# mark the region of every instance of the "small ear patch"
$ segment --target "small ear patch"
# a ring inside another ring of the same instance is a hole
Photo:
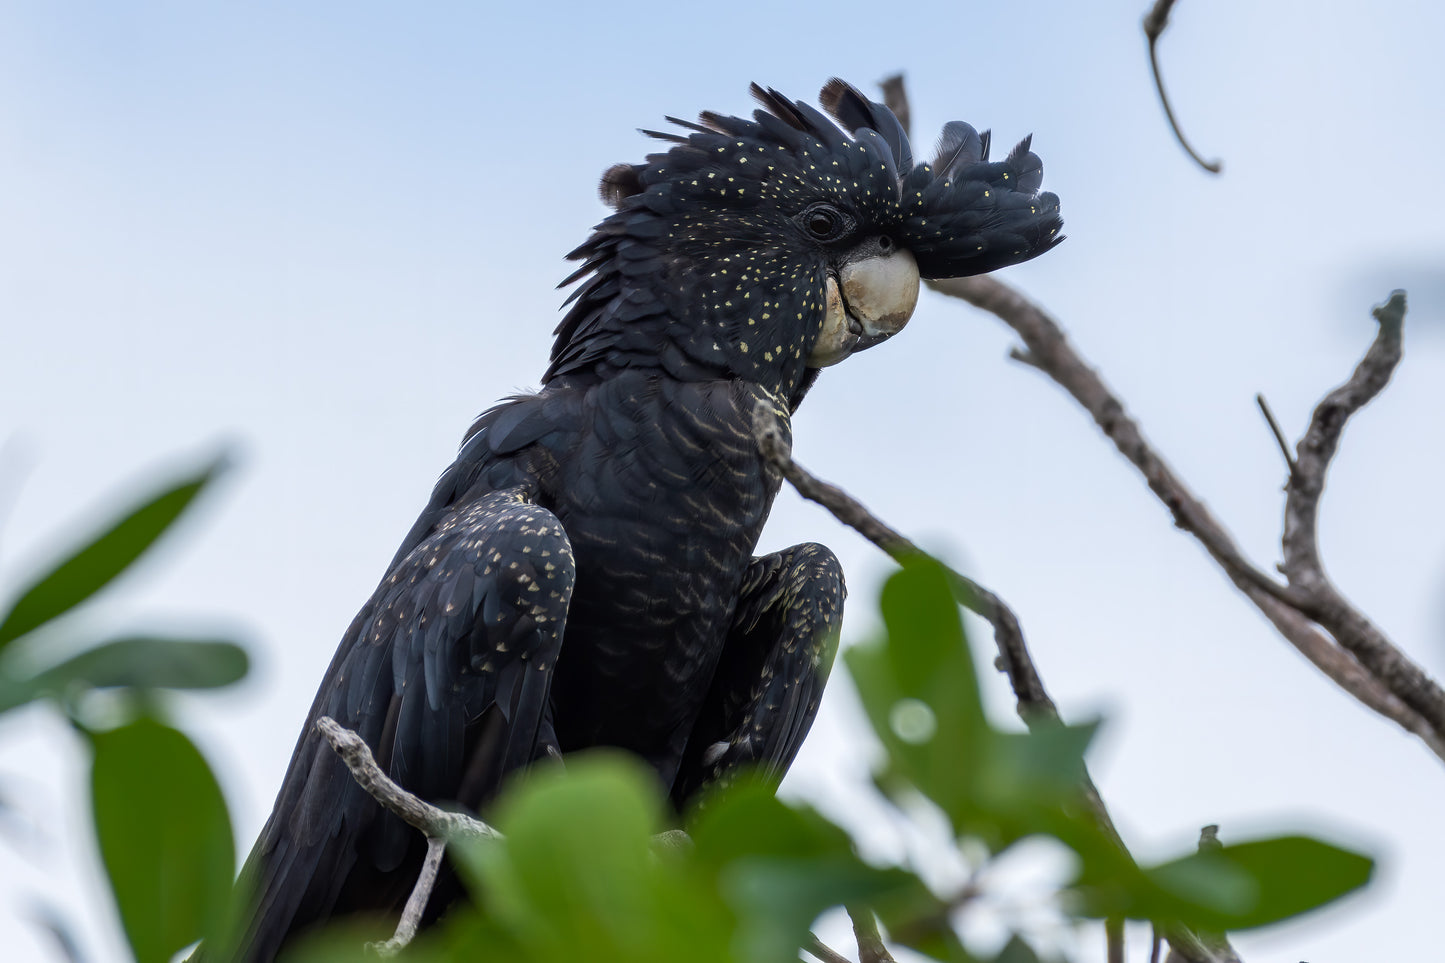
[[[620,163],[611,167],[603,174],[599,187],[599,194],[602,201],[615,209],[620,209],[622,203],[626,198],[642,193],[644,188],[640,181],[640,175],[645,168],[641,165]]]

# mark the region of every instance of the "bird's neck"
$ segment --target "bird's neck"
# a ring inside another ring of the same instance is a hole
[[[543,383],[563,374],[571,380],[603,381],[624,371],[656,371],[678,381],[734,380],[757,385],[761,390],[788,398],[801,394],[812,381],[806,362],[823,324],[826,276],[821,271],[796,277],[758,270],[739,257],[694,264],[685,272],[664,272],[645,281],[632,282],[619,272],[602,272],[583,292],[560,327],[552,365]]]

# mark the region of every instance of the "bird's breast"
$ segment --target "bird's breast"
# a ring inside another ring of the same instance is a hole
[[[552,496],[572,544],[578,570],[556,680],[557,733],[566,750],[597,744],[623,745],[650,757],[670,755],[678,733],[685,732],[705,694],[726,636],[742,577],[781,481],[760,457],[752,430],[753,405],[770,400],[761,389],[738,382],[676,382],[655,377],[617,378],[592,390],[587,432],[560,465]]]

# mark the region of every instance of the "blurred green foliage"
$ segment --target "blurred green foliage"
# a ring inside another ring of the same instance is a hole
[[[778,800],[770,785],[746,777],[707,795],[685,822],[691,845],[659,846],[656,837],[676,823],[650,770],[625,754],[593,751],[529,772],[515,781],[489,814],[502,839],[453,842],[448,849],[475,901],[403,951],[408,959],[647,963],[766,963],[797,960],[817,917],[840,906],[878,915],[891,941],[940,960],[975,963],[956,931],[961,916],[978,909],[976,891],[936,892],[913,865],[878,866],[862,861],[847,833],[806,805]],[[1059,906],[1077,918],[1126,918],[1217,933],[1263,926],[1318,907],[1366,884],[1372,860],[1316,839],[1289,835],[1191,852],[1153,866],[1138,866],[1097,823],[1082,799],[1084,757],[1097,724],[1041,726],[1024,733],[995,729],[983,710],[974,660],[945,568],[920,556],[887,580],[881,598],[884,632],[850,650],[845,659],[883,753],[874,781],[900,820],[915,819],[921,799],[939,810],[955,843],[972,839],[995,860],[1026,838],[1051,837],[1077,855],[1077,874],[1059,894]],[[219,463],[169,484],[120,517],[18,593],[0,624],[0,712],[45,699],[68,717],[93,748],[91,799],[100,851],[131,949],[139,963],[158,963],[203,936],[223,938],[236,859],[230,820],[212,769],[187,736],[166,723],[163,690],[212,688],[238,681],[248,669],[245,651],[229,640],[133,637],[94,642],[78,654],[35,670],[36,653],[13,657],[35,633],[87,602],[145,553],[218,474]],[[325,934],[293,955],[312,961],[356,958],[354,933]],[[85,705],[103,689],[124,709],[109,728],[97,728]],[[1026,963],[1038,957],[1017,933],[991,963]]]
[[[165,484],[118,516],[19,591],[0,623],[0,713],[47,699],[87,741],[92,752],[90,802],[98,846],[120,919],[135,959],[141,963],[164,963],[180,949],[205,936],[224,937],[235,876],[235,842],[228,810],[212,768],[187,735],[166,723],[165,690],[214,688],[238,682],[250,668],[247,651],[231,640],[138,636],[104,639],[87,638],[85,611],[108,585],[139,561],[225,469],[220,460]],[[59,661],[48,655],[54,649],[79,653]]]

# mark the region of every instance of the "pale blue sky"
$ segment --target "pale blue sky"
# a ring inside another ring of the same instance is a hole
[[[4,496],[1,585],[158,467],[236,445],[242,465],[168,554],[131,579],[110,614],[130,625],[237,626],[255,646],[257,674],[239,693],[187,703],[186,717],[219,763],[246,843],[263,821],[320,673],[475,414],[542,373],[568,251],[604,213],[594,191],[601,170],[653,149],[634,129],[705,109],[745,111],[752,79],[807,98],[834,74],[861,86],[906,69],[922,151],[950,118],[992,128],[1001,145],[1032,132],[1071,239],[1053,254],[1005,273],[1056,313],[1170,458],[1264,565],[1276,558],[1282,464],[1251,400],[1262,389],[1293,435],[1318,397],[1348,374],[1374,333],[1368,309],[1398,285],[1412,292],[1406,358],[1392,387],[1350,427],[1325,500],[1323,546],[1338,584],[1437,676],[1444,675],[1445,508],[1438,498],[1445,382],[1445,202],[1441,197],[1444,8],[1410,3],[1182,3],[1162,48],[1168,84],[1189,134],[1226,172],[1213,180],[1190,165],[1163,124],[1138,27],[1144,1],[1101,3],[728,4],[707,6],[82,3],[0,2],[0,437]],[[910,329],[889,345],[829,371],[796,419],[796,456],[992,585],[1018,609],[1046,679],[1068,714],[1109,713],[1093,768],[1119,823],[1142,856],[1190,844],[1202,824],[1220,822],[1226,839],[1301,825],[1380,850],[1377,886],[1334,912],[1237,940],[1247,961],[1430,958],[1437,951],[1442,766],[1397,730],[1360,710],[1298,658],[1227,584],[1059,390],[1004,357],[1011,339],[995,320],[926,294]],[[0,782],[47,831],[41,843],[0,851],[0,916],[19,960],[54,958],[23,918],[33,891],[83,911],[82,941],[94,960],[115,954],[114,922],[74,896],[95,865],[76,796],[82,758],[65,731],[32,712],[0,728]],[[836,685],[788,788],[854,820],[880,851],[894,842],[860,801],[862,774],[851,696]],[[862,634],[884,565],[867,544],[785,493],[762,547],[822,539],[841,554],[854,592],[846,639]],[[1002,720],[1011,714],[1004,680],[986,675]],[[1099,941],[1087,934],[1080,958],[1101,958]]]

